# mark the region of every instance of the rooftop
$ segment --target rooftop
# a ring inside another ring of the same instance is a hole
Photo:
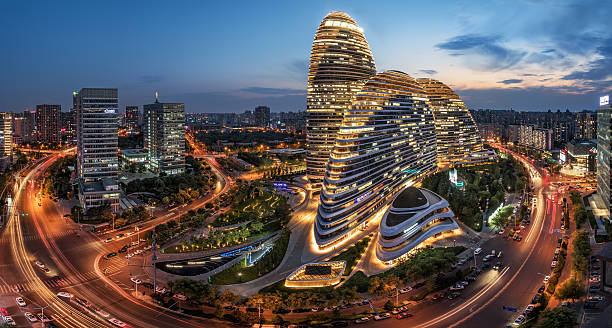
[[[427,204],[427,199],[423,193],[419,189],[415,187],[408,187],[399,194],[395,199],[391,205],[395,208],[414,208],[423,206]]]

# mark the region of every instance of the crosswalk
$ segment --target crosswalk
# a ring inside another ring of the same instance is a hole
[[[75,277],[69,277],[63,278],[59,278],[53,278],[42,280],[44,285],[51,289],[59,289],[77,285],[85,284]],[[0,295],[14,293],[18,291],[21,292],[27,292],[32,290],[33,286],[29,283],[8,284],[4,283],[0,283]],[[99,279],[98,274],[94,271],[88,271],[90,272],[80,274],[85,278],[87,282]],[[117,265],[111,265],[107,267],[109,276],[110,275],[121,271],[122,267]]]
[[[70,230],[68,231],[64,231],[57,233],[49,234],[48,237],[55,239],[61,238],[67,236],[72,236],[74,235],[74,231]],[[39,235],[37,234],[23,234],[23,239],[26,241],[30,241],[39,240],[41,239]],[[11,242],[9,238],[3,238],[1,239],[0,240],[0,245],[7,245]]]

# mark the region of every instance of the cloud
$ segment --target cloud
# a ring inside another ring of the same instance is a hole
[[[296,95],[306,95],[306,90],[295,89],[283,88],[272,88],[252,86],[252,87],[243,88],[238,91],[240,91],[249,93],[253,94],[273,96]]]
[[[525,74],[521,74],[521,76],[529,77],[533,76],[537,76],[536,74],[528,73],[523,73]]]
[[[448,51],[453,54],[456,54],[458,50],[465,54],[469,55],[475,59],[467,63],[474,68],[496,71],[509,68],[520,62],[525,56],[527,52],[507,48],[501,44],[501,37],[497,36],[491,36],[475,34],[465,34],[456,36],[444,42],[437,44],[435,48]]]
[[[496,82],[508,85],[509,84],[515,84],[523,82],[523,80],[521,79],[508,79],[500,81]]]
[[[162,82],[164,80],[164,76],[160,75],[143,75],[139,77],[139,81],[142,83],[146,84],[150,84]]]
[[[564,80],[598,81],[604,81],[612,78],[612,37],[611,37],[604,41],[603,41],[601,45],[596,48],[596,53],[599,57],[598,59],[594,60],[587,64],[587,68],[582,70],[577,70],[561,78]]]
[[[419,70],[419,72],[427,75],[432,75],[437,74],[437,71],[433,69],[423,69]]]

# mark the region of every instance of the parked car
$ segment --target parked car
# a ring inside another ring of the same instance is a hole
[[[398,314],[397,314],[396,318],[399,319],[403,319],[408,318],[414,316],[411,313],[407,312],[403,312]]]
[[[26,302],[24,301],[22,297],[18,297],[16,298],[16,302],[20,307],[24,307],[27,306]]]
[[[550,279],[550,275],[546,275],[543,280],[544,283],[548,283],[548,282]]]
[[[410,292],[412,289],[412,287],[405,287],[407,288],[403,288],[399,290],[399,293],[402,294]]]
[[[381,313],[379,314],[374,316],[374,320],[379,321],[379,320],[383,320],[391,318],[391,314],[389,313]]]
[[[538,289],[538,293],[542,293],[544,292],[546,287],[543,285]]]
[[[525,316],[523,315],[519,315],[513,323],[516,326],[518,326],[522,324],[525,320]]]
[[[371,320],[367,317],[361,317],[363,318],[359,318],[355,320],[355,322],[356,324],[365,323]]]
[[[524,315],[526,315],[532,312],[535,307],[533,304],[529,304],[525,309],[524,311]]]
[[[450,294],[449,294],[447,298],[450,300],[454,299],[461,295],[461,293],[456,291],[457,292],[454,292]]]
[[[62,291],[61,291],[57,293],[57,296],[65,298],[70,298],[74,297],[74,295],[70,293]]]
[[[26,318],[27,319],[31,322],[37,322],[38,320],[38,318],[31,313],[29,312],[25,312],[24,315]]]

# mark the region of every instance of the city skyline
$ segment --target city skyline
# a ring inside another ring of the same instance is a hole
[[[610,23],[606,18],[606,4],[567,1],[553,4],[526,2],[457,4],[450,1],[438,10],[427,4],[384,4],[372,10],[366,3],[345,2],[296,4],[275,3],[261,4],[246,11],[251,4],[201,4],[188,2],[180,8],[161,2],[146,7],[134,3],[105,7],[62,4],[29,3],[5,5],[4,30],[15,32],[4,36],[14,51],[1,54],[3,62],[11,62],[0,82],[2,86],[0,106],[6,111],[22,111],[43,103],[60,104],[67,110],[70,106],[70,93],[84,85],[117,87],[120,94],[120,108],[148,103],[157,89],[164,101],[185,102],[186,112],[240,112],[261,105],[269,106],[272,112],[305,110],[307,55],[319,18],[334,10],[342,10],[353,16],[365,30],[379,71],[391,68],[402,70],[416,77],[430,77],[447,82],[462,98],[470,109],[484,108],[526,110],[596,110],[598,97],[610,91],[612,66],[610,46]],[[74,41],[89,36],[98,36],[105,42],[67,51]],[[95,12],[94,17],[112,17],[117,23],[106,26],[105,20],[84,25],[85,13]],[[168,24],[157,25],[156,20],[168,14]],[[159,44],[178,50],[169,52],[158,51]],[[401,16],[412,12],[420,12],[407,20]],[[215,14],[230,11],[234,18]],[[207,33],[218,27],[225,33]],[[44,56],[38,56],[40,48],[47,49]],[[88,58],[95,58],[98,65],[91,65]]]

